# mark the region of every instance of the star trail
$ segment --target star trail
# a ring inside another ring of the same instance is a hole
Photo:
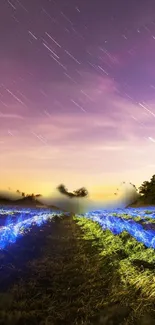
[[[25,191],[48,193],[62,182],[73,188],[81,186],[82,182],[88,187],[94,198],[109,196],[114,193],[114,189],[124,179],[138,185],[153,174],[155,154],[155,54],[155,1],[138,0],[134,1],[120,0],[97,1],[87,0],[58,1],[48,0],[1,0],[0,21],[1,25],[0,32],[1,47],[0,52],[0,150],[1,188],[11,187],[20,188]]]

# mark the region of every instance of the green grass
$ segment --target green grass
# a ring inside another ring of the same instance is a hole
[[[137,222],[141,221],[141,217],[139,216],[133,218],[131,215],[127,214],[126,213],[122,214],[113,213],[112,216],[127,220],[133,220]]]
[[[145,214],[152,214],[152,211],[148,210],[147,211],[146,209]]]
[[[38,251],[37,247],[40,248],[39,253],[35,256],[31,255],[29,262],[18,263],[12,262],[12,266],[8,263],[1,277],[1,282],[4,282],[7,269],[9,266],[9,272],[18,273],[20,277],[11,283],[9,287],[0,293],[0,325],[25,325],[29,324],[34,325],[60,325],[64,324],[81,325],[101,324],[99,321],[101,314],[104,321],[102,324],[107,325],[132,325],[145,324],[150,325],[155,323],[155,266],[155,257],[154,250],[145,248],[143,244],[139,243],[127,233],[125,232],[118,236],[114,236],[110,231],[103,231],[98,223],[94,222],[83,217],[80,218],[75,216],[73,219],[69,217],[58,218],[39,229],[33,230],[25,237],[20,242],[11,252],[16,258],[16,262],[23,257],[30,254],[32,248],[36,247],[34,251]],[[151,315],[153,322],[145,323],[143,316],[147,313],[147,318]]]
[[[114,236],[109,230],[103,232],[99,224],[85,218],[76,218],[77,222],[83,230],[83,238],[86,240],[93,240],[93,245],[98,252],[101,259],[104,277],[104,281],[105,285],[108,289],[108,294],[105,298],[105,304],[117,300],[121,303],[131,307],[131,312],[129,317],[124,324],[132,324],[134,318],[140,319],[143,313],[150,311],[151,313],[155,308],[154,302],[155,300],[155,254],[153,249],[146,248],[143,244],[139,243],[127,233],[125,232],[120,235]]]
[[[121,214],[113,213],[112,216],[120,218],[127,220],[134,220],[136,222],[141,222],[143,224],[148,223],[153,224],[155,223],[155,219],[151,218],[152,217],[146,216],[145,215],[145,219],[142,220],[141,216],[137,216],[133,218],[131,215],[127,214],[123,213],[125,214]],[[153,213],[149,211],[145,211],[145,214],[148,215]]]

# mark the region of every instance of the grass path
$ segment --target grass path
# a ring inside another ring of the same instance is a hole
[[[94,236],[88,236],[90,223],[89,223],[87,229],[82,228],[70,217],[63,218],[55,218],[55,220],[43,226],[40,230],[35,228],[23,238],[17,242],[17,245],[12,247],[9,251],[12,257],[12,261],[10,262],[11,257],[7,257],[7,262],[3,268],[3,272],[0,273],[0,286],[1,290],[0,299],[0,325],[61,325],[65,324],[72,325],[87,325],[94,324],[113,325],[146,324],[136,320],[134,307],[134,303],[140,294],[139,289],[133,289],[133,295],[131,297],[131,289],[121,293],[120,290],[125,290],[121,286],[116,267],[116,254],[114,260],[109,251],[109,256],[101,256],[97,247],[101,250],[101,243],[96,237],[94,246]],[[98,227],[94,225],[90,230],[90,234],[94,233]],[[131,303],[129,306],[129,300],[131,298]],[[100,316],[102,312],[103,317]]]

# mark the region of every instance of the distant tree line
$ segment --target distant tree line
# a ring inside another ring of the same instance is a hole
[[[136,187],[134,184],[130,183],[132,186],[135,192],[135,193],[134,197],[137,198],[131,202],[134,203],[138,203],[144,205],[142,204],[151,205],[155,205],[155,175],[153,175],[150,180],[151,181],[144,181],[138,189]],[[116,193],[115,194],[116,196]]]
[[[84,187],[82,187],[72,192],[71,191],[70,193],[64,184],[60,184],[57,188],[58,192],[70,198],[83,198],[88,196],[88,192],[86,188]],[[26,194],[26,193],[19,190],[16,190],[16,194],[17,193],[23,198],[30,198],[35,200],[41,197],[43,196],[40,194],[33,194],[35,193],[30,194]]]
[[[39,194],[33,194],[35,193],[30,194],[26,194],[26,193],[19,190],[17,190],[16,193],[17,193],[23,198],[30,198],[35,200],[41,197],[43,195]]]
[[[155,204],[155,175],[153,175],[150,180],[151,181],[144,181],[141,186],[137,189],[135,185],[131,183],[130,184],[133,188],[135,192],[136,192],[138,196],[138,200],[140,200],[144,203],[149,204]],[[58,192],[72,199],[73,198],[83,198],[88,196],[88,190],[84,187],[82,187],[78,189],[73,191],[74,192],[69,192],[65,185],[64,184],[60,184],[57,188]],[[18,190],[15,192],[18,193],[21,197],[26,198],[30,198],[35,200],[41,197],[43,196],[41,194],[37,194],[31,193],[33,194],[27,194]],[[119,191],[118,188],[116,193],[113,194],[117,195],[118,190]],[[125,182],[122,183],[125,184]]]

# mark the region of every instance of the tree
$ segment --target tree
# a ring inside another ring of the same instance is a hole
[[[65,186],[64,184],[60,184],[57,188],[60,193],[69,197],[70,198],[80,198],[80,197],[82,198],[88,196],[88,192],[86,188],[84,187],[81,188],[74,191],[73,193],[68,191],[68,190]]]
[[[24,192],[22,192],[18,190],[16,190],[16,193],[21,194],[19,195],[23,197],[21,198],[29,198],[33,200],[37,200],[35,199],[42,197],[42,195],[41,194],[37,194],[31,193],[33,194],[27,194]]]
[[[140,187],[139,188],[139,193],[142,195],[147,196],[149,192],[150,188],[150,182],[148,181],[144,181]]]
[[[81,206],[82,203],[80,199],[85,197],[88,196],[88,192],[86,188],[84,187],[82,187],[78,189],[73,191],[74,192],[69,192],[67,188],[66,188],[64,184],[60,184],[57,188],[58,191],[63,195],[64,195],[70,199],[79,199],[77,200],[68,200],[64,203],[65,205],[65,211],[69,211],[71,214],[71,215],[75,213],[81,213],[79,212],[84,210],[83,209]],[[61,204],[61,199],[60,202]]]
[[[136,184],[134,184],[130,182],[129,184],[137,191],[137,189],[135,185]]]
[[[73,192],[76,197],[81,197],[82,198],[88,196],[88,192],[86,188],[84,187],[83,187],[79,189],[74,191],[75,192]]]
[[[25,197],[25,193],[20,191],[21,190],[17,190],[16,193],[20,194],[20,196]]]
[[[151,181],[144,181],[140,187],[139,188],[139,192],[142,196],[145,202],[147,202],[149,204],[155,204],[155,175],[153,175],[150,180]]]
[[[71,198],[74,197],[74,194],[68,191],[68,190],[65,186],[64,184],[60,184],[57,188],[60,193],[67,196]]]

